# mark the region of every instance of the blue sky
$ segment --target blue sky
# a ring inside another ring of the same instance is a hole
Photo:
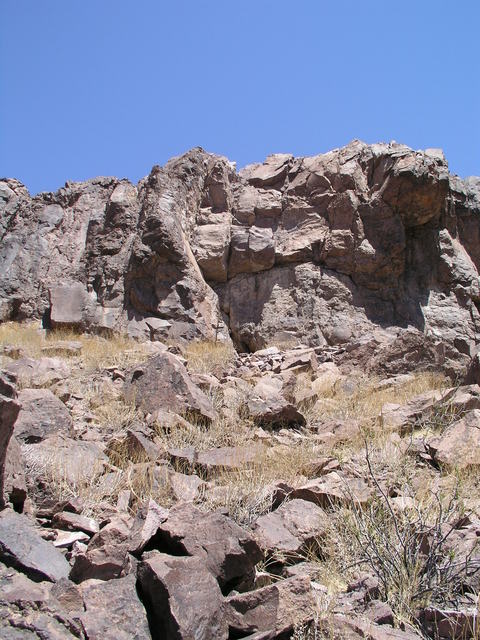
[[[67,180],[81,180],[98,175],[115,175],[136,181],[156,165],[195,146],[230,157],[240,167],[276,151],[310,156],[340,146],[357,137],[368,142],[397,140],[416,148],[443,147],[453,173],[480,176],[480,2],[476,0],[289,0],[0,0],[0,176],[18,177],[33,192],[58,189]]]

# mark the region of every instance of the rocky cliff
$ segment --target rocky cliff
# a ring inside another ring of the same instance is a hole
[[[398,143],[368,145],[355,140],[346,147],[305,159],[279,153],[237,172],[233,163],[198,148],[168,162],[135,185],[124,179],[98,178],[82,183],[67,183],[60,191],[30,197],[24,186],[12,178],[0,181],[0,311],[2,319],[43,318],[45,325],[76,325],[87,330],[120,329],[135,337],[185,339],[196,337],[232,339],[238,349],[251,352],[273,343],[298,341],[312,346],[355,345],[367,340],[388,341],[404,330],[421,332],[461,362],[473,354],[479,322],[480,214],[480,178],[462,180],[449,174],[445,158],[439,150],[415,151]]]

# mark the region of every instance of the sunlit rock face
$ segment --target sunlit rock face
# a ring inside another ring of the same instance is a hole
[[[463,180],[449,174],[445,158],[440,150],[415,151],[397,143],[368,145],[355,140],[346,147],[313,157],[297,158],[284,154],[271,155],[263,164],[250,165],[238,172],[230,161],[197,148],[156,168],[136,185],[114,178],[98,178],[82,183],[67,183],[61,190],[32,197],[17,180],[0,181],[0,311],[2,320],[42,317],[47,325],[69,325],[91,330],[122,329],[137,337],[187,339],[198,337],[232,339],[240,350],[254,351],[276,341],[291,340],[316,346],[354,344],[369,335],[396,336],[401,329],[417,330],[468,358],[472,354],[479,317],[480,215],[480,179]]]

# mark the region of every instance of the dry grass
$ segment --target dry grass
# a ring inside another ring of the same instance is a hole
[[[183,355],[187,361],[187,368],[191,373],[208,374],[223,370],[233,363],[235,359],[235,351],[231,343],[208,341],[191,341],[188,345]]]
[[[7,322],[0,325],[0,347],[10,345],[20,348],[27,357],[38,358],[43,356],[42,348],[52,346],[58,341],[81,343],[80,364],[88,371],[100,370],[112,366],[126,368],[146,359],[149,355],[149,351],[145,346],[121,334],[112,333],[106,337],[78,334],[69,330],[60,329],[49,332],[41,329],[39,323],[27,323]],[[58,356],[68,360],[77,357],[64,355],[59,351]]]
[[[342,419],[355,419],[364,424],[376,419],[379,415],[383,405],[389,403],[404,404],[416,396],[428,391],[446,388],[448,382],[442,374],[425,372],[414,375],[410,380],[391,387],[379,388],[380,380],[369,378],[352,378],[349,382],[353,385],[350,393],[336,382],[332,385],[327,383],[320,398],[333,401],[323,406],[319,406],[320,415]]]
[[[70,457],[64,455],[61,450],[45,455],[39,452],[35,445],[27,445],[23,449],[27,474],[37,485],[41,484],[43,494],[51,500],[58,501],[79,498],[83,505],[83,515],[100,516],[106,507],[115,508],[119,493],[126,490],[130,491],[132,512],[141,504],[151,498],[163,506],[168,507],[173,503],[173,496],[167,473],[153,463],[136,463],[126,458],[116,467],[107,464],[100,458],[94,468],[83,466],[81,460],[74,466]]]
[[[216,491],[212,493],[206,493],[203,497],[202,508],[206,510],[227,509],[230,516],[241,525],[249,525],[259,516],[271,510],[273,494],[276,490],[276,484],[282,482],[294,487],[298,486],[310,476],[311,462],[319,456],[318,446],[306,439],[295,446],[279,446],[271,447],[267,446],[260,451],[253,464],[234,470],[227,469],[219,471],[215,478]]]

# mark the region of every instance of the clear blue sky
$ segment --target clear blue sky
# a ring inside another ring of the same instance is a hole
[[[97,0],[0,0],[0,176],[18,177],[32,193],[59,188],[67,180],[81,180],[98,175],[113,175],[138,180],[156,163],[160,164],[196,145],[227,156],[241,167],[276,151],[311,156],[359,138],[368,142],[397,140],[416,148],[443,147],[452,171],[463,176],[480,174],[480,0],[469,0]]]

